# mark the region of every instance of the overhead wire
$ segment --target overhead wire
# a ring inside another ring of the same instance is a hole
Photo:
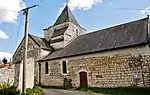
[[[130,8],[115,8],[118,10],[128,10],[131,11],[129,10],[133,11],[144,10],[146,9],[142,9]]]
[[[19,35],[20,30],[22,25],[23,19],[21,16],[21,22],[20,20],[19,26],[17,30],[16,38],[15,41],[15,45],[17,45],[17,42]],[[20,15],[21,11],[6,9],[4,9],[0,8],[0,10],[9,11],[14,12],[18,12]],[[38,6],[42,4],[42,3],[46,1],[47,0],[41,0],[35,5],[39,5]],[[0,45],[0,47],[2,43],[1,41]]]
[[[17,33],[15,41],[15,45],[17,46],[17,42],[19,35],[22,24],[23,20],[23,17],[21,17],[21,19],[19,23],[20,23],[18,29],[17,28]],[[47,0],[40,0],[38,4],[35,5],[39,5],[46,1]],[[18,11],[19,14],[21,11]],[[8,10],[11,11],[13,10]],[[17,12],[16,10],[15,12]]]
[[[1,40],[0,38],[1,42],[0,43],[0,48],[3,42],[3,39]]]
[[[46,1],[47,0],[40,0],[39,2],[40,4]]]
[[[39,3],[38,1],[36,5],[40,6],[40,5],[46,1],[47,0],[40,0]]]
[[[19,26],[17,30],[17,33],[15,41],[15,45],[17,46],[17,42],[19,35],[22,24],[23,20],[23,16],[22,15],[19,23]]]
[[[128,11],[132,10],[130,11],[134,10],[132,11],[141,10],[146,10],[144,9],[139,9],[125,8],[115,8],[118,10],[130,10]],[[22,19],[21,19],[19,27],[17,31],[17,35],[15,36],[17,36],[15,42],[16,45],[17,41],[20,29],[21,29],[22,21]],[[35,5],[40,5],[46,1],[48,0],[41,0]],[[3,10],[15,12],[19,12],[20,13],[19,11],[15,10],[4,9],[0,9],[1,10]],[[66,3],[68,3],[68,0],[65,0]]]
[[[15,10],[3,9],[0,8],[0,10],[9,11],[13,12],[17,12],[19,11]]]
[[[8,11],[15,12],[19,12],[19,13],[21,12],[16,10],[4,9],[0,8],[0,10]],[[46,1],[47,0],[41,0],[36,4],[34,5],[41,5],[42,3]]]
[[[140,9],[136,8],[138,9],[134,8],[115,8],[115,10],[122,10],[133,11],[144,10],[146,9],[144,9],[140,8],[142,9],[138,8]],[[41,1],[37,2],[38,3],[34,5],[38,5],[38,6],[45,2],[46,1],[48,0],[39,0]],[[19,12],[20,14],[20,11],[7,9],[1,9],[0,7],[0,10],[4,10],[14,12]],[[66,2],[64,3],[68,3],[70,1],[68,0],[62,0]],[[109,0],[108,0],[109,2],[111,1]]]
[[[19,27],[18,27],[15,41],[15,45],[17,45],[17,42],[20,30],[22,25],[23,19],[21,16],[21,21],[19,23]],[[0,10],[8,11],[21,13],[21,11],[13,10],[5,9],[1,9],[0,7]],[[41,0],[35,5],[41,5],[42,3],[46,1],[47,0]],[[1,42],[0,47],[2,43],[3,42]]]

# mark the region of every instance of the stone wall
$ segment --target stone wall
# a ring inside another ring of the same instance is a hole
[[[150,57],[146,55],[147,59],[143,58],[141,63],[138,63],[137,59],[134,60],[132,57],[132,55],[115,55],[111,57],[107,56],[101,57],[95,57],[86,59],[70,60],[68,64],[68,74],[69,78],[73,80],[73,84],[77,87],[80,86],[80,82],[79,73],[83,71],[87,72],[88,78],[88,83],[89,87],[123,87],[136,86],[140,86],[140,87],[144,86],[143,83],[143,79],[142,70],[143,72],[142,66],[143,68],[142,64],[143,64],[148,60],[150,59]],[[137,73],[139,77],[138,80],[137,85],[134,78],[135,73],[136,75]],[[136,64],[139,64],[137,67]],[[133,58],[137,58],[139,57],[135,57]],[[148,61],[149,64],[150,61]]]
[[[14,65],[10,64],[12,65],[8,65],[2,68],[0,68],[0,82],[7,82],[9,79],[9,83],[10,81],[13,85],[14,79]]]
[[[42,72],[41,81],[42,85],[63,85],[63,79],[66,77],[72,79],[73,86],[78,87],[80,86],[80,80],[79,73],[83,71],[87,72],[88,80],[88,86],[93,87],[123,87],[136,86],[143,87],[143,86],[147,87],[149,85],[142,82],[144,81],[148,81],[148,78],[143,77],[146,76],[150,76],[142,72],[145,72],[145,68],[146,68],[146,72],[149,72],[150,64],[149,45],[144,45],[146,46],[139,46],[121,49],[113,50],[112,51],[100,52],[98,53],[78,56],[65,58],[54,60],[48,61],[49,65],[49,74],[45,74],[45,62],[41,62],[41,74]],[[67,62],[67,67],[68,73],[63,75],[62,70],[62,64],[63,60]],[[134,75],[138,75],[137,83],[134,78]]]
[[[61,65],[61,64],[57,62],[50,62],[48,63],[49,67],[49,73],[47,74],[45,74],[45,63],[41,63],[41,85],[51,85],[62,86],[63,84],[63,76],[61,72],[61,67],[60,69]]]
[[[28,48],[27,53],[28,51],[27,60],[27,67],[26,65],[27,73],[27,88],[31,88],[35,85],[33,84],[37,84],[38,80],[38,65],[36,61],[40,58],[42,57],[41,52],[42,51],[40,47],[29,37],[28,42]],[[15,79],[14,83],[18,85],[19,89],[21,89],[22,85],[22,78],[23,62],[22,64],[23,60],[23,52],[24,48],[23,50],[24,41],[22,41],[19,46],[17,50],[16,51],[16,52],[13,57],[13,62],[15,62]]]
[[[27,54],[28,58],[32,58],[31,57],[35,59],[37,59],[41,57],[40,54],[41,49],[40,48],[29,36],[28,43],[28,51],[27,49],[28,53],[28,56]],[[24,44],[23,45],[24,41],[25,40],[23,40],[18,47],[18,48],[13,56],[13,61],[18,62],[23,60]]]

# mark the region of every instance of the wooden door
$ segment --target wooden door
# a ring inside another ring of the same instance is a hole
[[[85,72],[81,72],[79,73],[80,75],[80,87],[85,88],[83,87],[88,87],[87,78],[87,73]]]

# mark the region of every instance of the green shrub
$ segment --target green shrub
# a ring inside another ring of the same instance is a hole
[[[35,88],[30,89],[32,88],[27,88],[26,91],[26,95],[45,95],[42,89],[43,88],[37,87],[33,87]]]
[[[6,82],[1,82],[0,85],[0,95],[19,95],[20,94],[20,90],[16,87],[18,86],[12,85],[10,84],[12,83]]]
[[[64,78],[63,84],[64,86],[64,88],[72,88],[72,79],[70,79]]]

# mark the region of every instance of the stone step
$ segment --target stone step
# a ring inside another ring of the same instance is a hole
[[[143,83],[150,83],[150,81],[143,81]]]
[[[150,75],[143,75],[143,77],[149,79],[150,77]]]

